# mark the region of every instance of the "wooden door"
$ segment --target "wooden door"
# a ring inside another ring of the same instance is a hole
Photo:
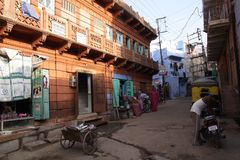
[[[93,82],[92,80],[93,84],[93,112],[99,113],[107,111],[106,110],[106,104],[105,91],[105,87],[104,74],[93,74]]]

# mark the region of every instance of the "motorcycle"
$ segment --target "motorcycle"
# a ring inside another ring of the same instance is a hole
[[[142,98],[143,98],[143,108],[142,112],[146,113],[151,112],[151,104],[150,97],[146,94],[144,94]]]
[[[220,148],[222,147],[221,139],[225,138],[225,135],[223,133],[224,128],[221,128],[219,121],[217,118],[216,114],[217,108],[213,109],[213,110],[215,114],[213,114],[206,110],[202,115],[203,121],[203,125],[201,126],[200,133],[200,137],[203,142],[209,142],[215,146],[213,147]]]

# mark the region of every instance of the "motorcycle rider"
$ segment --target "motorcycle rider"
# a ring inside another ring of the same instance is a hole
[[[211,95],[207,95],[202,98],[201,98],[194,103],[193,104],[190,110],[191,116],[192,119],[195,125],[194,130],[194,136],[193,145],[200,145],[202,144],[202,140],[200,138],[200,118],[201,112],[207,107],[210,111],[212,106],[215,103],[217,103],[216,99]]]

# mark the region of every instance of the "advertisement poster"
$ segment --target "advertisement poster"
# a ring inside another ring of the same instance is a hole
[[[33,72],[33,102],[32,100],[33,106],[33,114],[34,118],[38,120],[47,119],[49,118],[49,77],[48,70],[44,69],[38,69]]]

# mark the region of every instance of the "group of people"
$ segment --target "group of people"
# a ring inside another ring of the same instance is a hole
[[[144,103],[148,103],[149,101],[150,105],[149,103],[150,107],[150,109],[152,112],[156,112],[157,111],[157,107],[159,102],[160,96],[159,92],[153,85],[152,87],[152,91],[151,89],[150,95],[147,95],[146,93],[139,91],[138,95],[138,99],[140,104],[140,108],[143,112],[144,108],[144,104],[145,105]]]

